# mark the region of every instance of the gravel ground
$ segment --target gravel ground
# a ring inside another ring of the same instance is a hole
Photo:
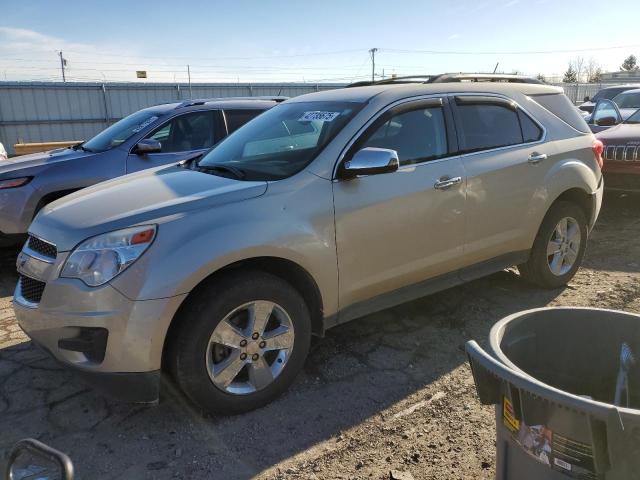
[[[404,479],[488,479],[494,477],[494,421],[492,408],[479,405],[462,347],[469,338],[484,342],[494,321],[519,310],[548,305],[576,305],[614,308],[640,312],[640,196],[609,196],[590,242],[585,265],[567,288],[545,292],[525,284],[510,270],[335,328],[317,342],[298,381],[287,394],[263,409],[239,416],[203,418],[167,383],[159,406],[149,407],[119,403],[93,392],[30,343],[15,323],[10,301],[16,279],[14,264],[16,251],[0,250],[0,471],[9,446],[22,437],[34,437],[71,454],[79,479],[163,479],[174,478],[197,479]]]

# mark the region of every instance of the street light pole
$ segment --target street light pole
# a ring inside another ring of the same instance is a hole
[[[369,52],[371,56],[372,64],[372,74],[371,81],[374,82],[375,80],[375,54],[378,50],[378,48],[373,48],[369,50]]]
[[[59,53],[61,67],[62,75],[63,82],[66,82],[65,69],[65,61],[63,57],[63,53],[61,50]]]

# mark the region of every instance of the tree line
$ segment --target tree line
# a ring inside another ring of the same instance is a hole
[[[563,83],[578,83],[585,80],[588,83],[600,83],[603,71],[600,65],[592,58],[587,61],[582,57],[577,57],[569,61],[568,67],[563,76]],[[629,55],[623,62],[619,69],[622,71],[638,71],[640,68],[637,64],[637,59],[635,55]],[[543,77],[540,74],[538,78]]]

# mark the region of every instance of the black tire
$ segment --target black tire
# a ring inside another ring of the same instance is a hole
[[[238,414],[264,406],[284,392],[292,383],[303,366],[310,347],[311,331],[311,321],[307,305],[298,291],[281,278],[259,271],[229,273],[200,289],[181,313],[180,323],[170,350],[170,367],[177,384],[186,395],[205,412],[216,414]],[[246,394],[232,394],[216,386],[209,376],[205,360],[209,341],[215,327],[232,311],[243,304],[258,300],[268,300],[281,306],[288,314],[294,329],[295,337],[291,354],[279,375],[265,388]]]
[[[574,276],[581,264],[585,253],[588,236],[587,220],[584,211],[573,202],[561,201],[553,205],[547,213],[538,232],[527,263],[518,266],[520,274],[524,279],[538,286],[549,289],[558,288],[566,285]],[[567,272],[561,275],[554,274],[551,270],[547,253],[547,246],[556,227],[563,218],[572,218],[576,220],[581,234],[580,244],[575,262]]]

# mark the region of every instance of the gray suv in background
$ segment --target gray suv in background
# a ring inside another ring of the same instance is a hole
[[[18,259],[19,281],[13,298],[17,320],[24,331],[60,361],[124,399],[150,402],[158,398],[161,368],[171,373],[180,389],[204,410],[226,413],[243,412],[266,404],[288,387],[304,364],[312,335],[322,336],[326,329],[376,311],[516,265],[524,278],[546,289],[566,285],[579,268],[602,202],[602,149],[577,110],[559,88],[506,78],[489,81],[383,84],[326,91],[301,96],[279,104],[231,134],[201,158],[133,174],[84,189],[44,207],[29,228],[30,237]]]
[[[91,139],[73,147],[11,158],[0,162],[0,243],[14,240],[15,234],[24,234],[36,213],[45,205],[72,192],[96,183],[141,170],[177,162],[195,154],[203,152],[248,121],[274,105],[283,98],[268,99],[256,97],[203,100],[191,100],[180,103],[163,104],[138,111],[117,122]]]

